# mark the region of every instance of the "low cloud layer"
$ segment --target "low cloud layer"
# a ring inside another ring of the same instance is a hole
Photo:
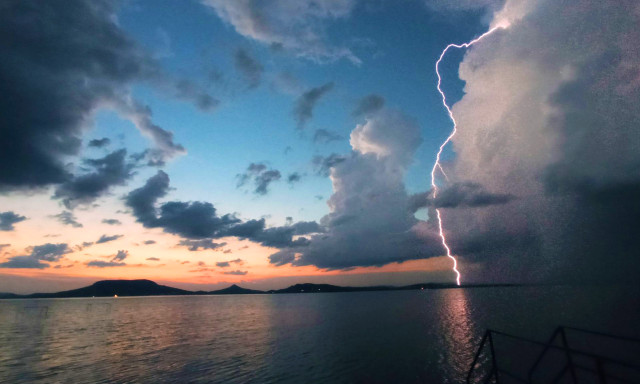
[[[30,253],[27,255],[12,256],[8,261],[0,263],[0,268],[15,268],[40,269],[49,268],[51,262],[57,262],[65,255],[73,252],[66,243],[47,243],[41,245],[29,247],[25,250]]]

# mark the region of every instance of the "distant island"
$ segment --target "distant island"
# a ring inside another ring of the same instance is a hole
[[[469,288],[517,286],[517,284],[470,284],[459,286],[449,283],[427,283],[396,287],[390,286],[345,287],[326,284],[314,284],[310,283],[296,284],[284,289],[264,291],[243,288],[235,284],[223,289],[211,291],[192,291],[161,285],[145,279],[137,280],[107,280],[99,281],[89,286],[77,289],[51,293],[37,293],[25,295],[21,295],[10,293],[0,293],[0,299],[50,298],[108,297],[121,296],[155,296],[178,295],[208,295],[251,294],[276,294],[346,292],[412,290]]]

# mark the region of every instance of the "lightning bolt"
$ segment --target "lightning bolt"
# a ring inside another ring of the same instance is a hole
[[[453,128],[450,134],[440,146],[436,156],[436,159],[431,172],[431,184],[433,192],[433,200],[437,197],[438,190],[435,179],[436,170],[439,169],[448,181],[448,178],[441,165],[440,160],[444,147],[450,142],[457,132],[457,124],[451,109],[447,103],[445,94],[441,88],[442,79],[439,70],[439,66],[444,56],[450,48],[459,48],[457,49],[467,48],[480,41],[494,32],[499,29],[505,28],[509,25],[497,25],[475,39],[463,44],[449,44],[441,53],[435,65],[435,69],[437,77],[437,89],[441,96],[443,104],[453,124]],[[456,284],[460,286],[461,275],[457,267],[457,259],[451,254],[451,250],[447,243],[443,228],[443,223],[440,209],[436,208],[439,232],[443,247],[445,248],[447,256],[453,261],[453,270],[456,274]]]

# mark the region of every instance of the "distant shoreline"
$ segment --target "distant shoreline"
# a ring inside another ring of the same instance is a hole
[[[0,293],[0,299],[28,299],[51,298],[77,298],[108,297],[177,296],[221,295],[256,294],[299,294],[348,292],[420,290],[507,287],[524,286],[528,284],[470,284],[458,286],[450,283],[432,283],[416,284],[405,286],[378,286],[348,287],[325,284],[314,284],[310,283],[296,284],[283,289],[262,291],[243,288],[234,284],[227,288],[211,291],[191,291],[158,284],[150,280],[103,280],[82,288],[52,293],[38,293],[23,295],[8,293]]]

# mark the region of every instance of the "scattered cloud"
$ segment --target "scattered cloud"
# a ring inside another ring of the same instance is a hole
[[[120,149],[109,154],[102,158],[96,159],[86,159],[82,162],[85,166],[91,168],[92,172],[87,173],[80,176],[71,177],[65,182],[59,185],[56,189],[53,197],[57,199],[61,199],[67,209],[72,209],[81,204],[86,205],[92,203],[97,199],[109,191],[111,187],[125,184],[133,175],[134,163],[126,163],[126,149]]]
[[[119,250],[113,257],[110,261],[96,260],[89,261],[86,265],[89,267],[105,268],[109,267],[113,267],[126,266],[127,264],[123,262],[129,255],[128,251],[124,250]]]
[[[319,143],[326,144],[331,142],[343,140],[344,138],[340,135],[334,132],[329,131],[324,129],[317,129],[314,134],[313,138],[313,142],[315,143]]]
[[[109,236],[107,235],[103,235],[94,243],[96,244],[100,244],[109,242],[114,241],[124,236],[125,235],[113,235]]]
[[[180,241],[178,245],[188,247],[188,251],[199,251],[200,249],[205,250],[214,250],[224,246],[228,243],[225,242],[221,243],[216,243],[211,239],[204,239],[194,240],[186,239]]]
[[[77,219],[73,213],[74,212],[68,211],[64,211],[56,215],[51,216],[55,218],[62,224],[71,226],[75,228],[79,228],[83,227],[83,225],[77,221]]]
[[[27,219],[26,217],[18,214],[12,211],[0,212],[0,231],[12,231],[15,229],[14,224],[18,223]]]
[[[345,156],[334,153],[325,157],[320,155],[316,156],[312,159],[312,164],[317,175],[325,177],[329,176],[331,169],[341,163],[347,160],[349,158]]]
[[[108,146],[111,142],[110,138],[104,137],[106,138],[97,139],[93,139],[89,141],[88,146],[91,147],[98,148],[102,148]]]
[[[156,257],[148,257],[150,258],[146,258],[146,260],[151,261],[160,261],[160,259]]]
[[[349,48],[330,44],[326,41],[326,25],[329,21],[348,18],[355,5],[355,0],[327,0],[299,1],[277,0],[267,3],[248,0],[227,1],[223,0],[202,0],[203,4],[211,6],[222,20],[234,27],[235,31],[247,38],[269,45],[274,51],[287,51],[297,56],[317,62],[330,62],[344,58],[359,66],[361,61]]]
[[[144,246],[145,245],[149,245],[156,244],[156,241],[154,240],[147,240],[143,241]]]
[[[242,74],[248,84],[250,89],[255,88],[260,85],[264,69],[262,65],[244,49],[238,49],[234,55],[234,63],[236,70]]]
[[[301,181],[302,177],[301,173],[295,172],[290,174],[287,177],[287,182],[291,185]]]
[[[117,219],[103,219],[101,222],[108,225],[121,225],[122,223]]]
[[[367,116],[376,112],[383,108],[385,103],[385,100],[381,95],[371,94],[360,99],[351,114],[356,117]]]
[[[267,169],[267,165],[260,163],[251,163],[248,167],[245,173],[237,175],[238,180],[237,187],[239,188],[247,184],[247,182],[252,181],[255,187],[254,193],[260,195],[266,195],[268,192],[268,188],[271,183],[281,179],[281,174],[278,170],[272,169]]]
[[[313,88],[303,93],[296,101],[292,112],[295,120],[296,120],[298,129],[303,129],[308,121],[313,117],[313,111],[316,105],[325,94],[332,90],[334,86],[334,82],[330,82],[315,88]]]
[[[227,261],[220,262],[216,262],[216,266],[222,268],[226,268],[231,266],[231,264],[243,265],[244,263],[245,262],[241,259],[240,258],[236,259]]]
[[[228,275],[247,275],[248,272],[247,271],[235,270],[233,271],[228,271],[222,272],[223,274]]]

